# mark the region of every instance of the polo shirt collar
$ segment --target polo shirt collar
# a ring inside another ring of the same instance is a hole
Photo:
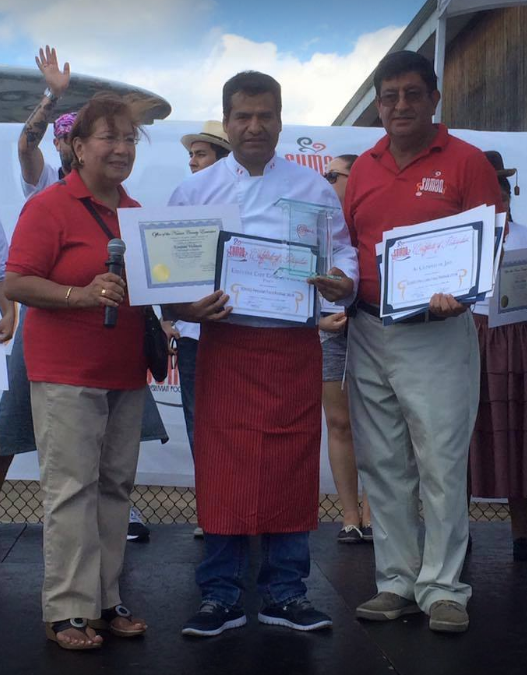
[[[78,200],[88,197],[95,203],[107,207],[107,206],[100,203],[93,195],[86,186],[77,170],[73,169],[63,180],[70,194]],[[117,208],[127,208],[136,206],[136,202],[128,196],[121,184],[117,188],[120,196],[119,207]]]
[[[438,131],[434,138],[429,146],[415,157],[414,160],[429,153],[433,150],[443,150],[447,145],[449,141],[449,134],[448,129],[444,124],[440,123],[436,125]],[[370,152],[371,156],[375,159],[381,159],[385,153],[389,152],[390,139],[388,135],[384,135],[372,149]]]
[[[251,176],[247,169],[236,160],[232,151],[226,158],[226,163],[228,168],[235,176],[240,177],[251,177]],[[263,176],[272,171],[276,168],[276,162],[277,156],[276,151],[273,156],[269,161],[264,168]]]

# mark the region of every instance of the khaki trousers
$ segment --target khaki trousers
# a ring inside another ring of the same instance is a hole
[[[428,612],[432,603],[440,599],[450,599],[465,605],[470,597],[472,589],[459,581],[468,539],[468,515],[466,489],[468,452],[479,400],[479,353],[476,333],[471,312],[443,321],[418,324],[400,324],[384,327],[378,319],[358,309],[357,316],[349,322],[347,380],[349,389],[350,413],[357,464],[371,506],[378,590],[396,593],[408,599],[415,599],[423,611]],[[425,536],[423,548],[419,541],[419,495],[423,503]]]
[[[122,569],[129,513],[129,496],[134,483],[139,448],[144,390],[119,391],[39,382],[31,382],[32,409],[39,460],[44,510],[44,552],[45,574],[42,596],[44,621],[56,621],[76,617],[91,619],[99,618],[101,610],[120,604],[119,577]]]

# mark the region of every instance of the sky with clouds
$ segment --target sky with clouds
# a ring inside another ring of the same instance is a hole
[[[282,84],[284,124],[329,125],[425,2],[422,0],[302,0],[151,0],[38,0],[0,0],[0,64],[34,68],[34,57],[40,45],[56,46],[60,62],[69,61],[74,72],[125,82],[151,90],[167,99],[173,107],[171,118],[183,120],[221,118],[221,88],[227,79],[241,70],[256,69],[272,74]]]

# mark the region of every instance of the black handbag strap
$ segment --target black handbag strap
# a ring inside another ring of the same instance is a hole
[[[93,205],[89,197],[85,197],[80,200],[88,211],[93,217],[107,236],[109,240],[114,239],[115,237]],[[157,320],[157,316],[153,310],[152,306],[146,306],[144,310],[146,314],[150,310],[154,315]]]
[[[115,238],[114,234],[110,230],[107,225],[102,218],[93,205],[89,197],[85,197],[80,200],[88,211],[93,217],[110,240]]]

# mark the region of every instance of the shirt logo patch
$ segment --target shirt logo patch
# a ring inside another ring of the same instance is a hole
[[[396,246],[392,253],[392,260],[394,261],[401,260],[405,260],[410,257],[410,250],[408,246],[405,246],[399,241]]]
[[[446,188],[444,179],[440,177],[442,175],[441,171],[432,171],[433,177],[423,177],[421,181],[416,186],[416,196],[421,197],[424,193],[444,195],[446,192]]]

